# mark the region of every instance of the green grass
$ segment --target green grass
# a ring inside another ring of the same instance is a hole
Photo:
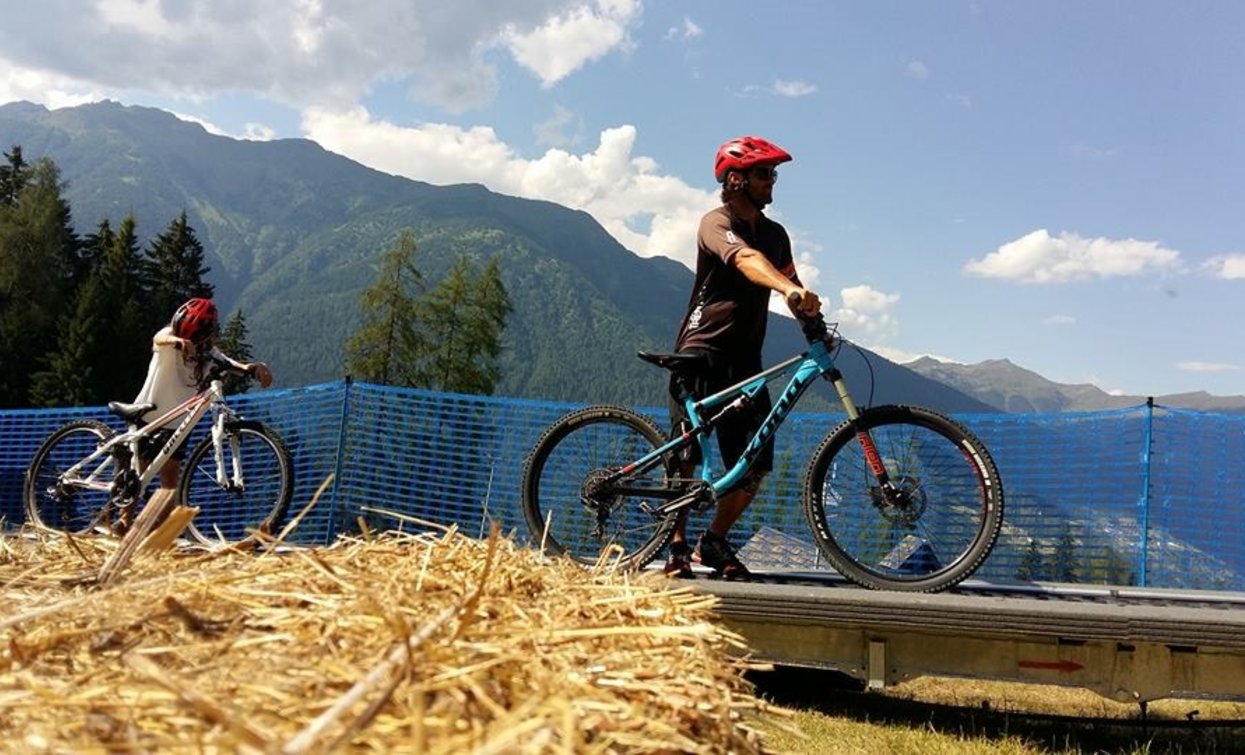
[[[925,755],[989,753],[1003,755],[1051,753],[1086,755],[1091,753],[1212,755],[1245,752],[1245,704],[1182,700],[1156,701],[1149,706],[1146,724],[1139,721],[1140,707],[1115,703],[1090,692],[1045,686],[943,679],[920,679],[877,693],[862,693],[859,683],[828,672],[782,669],[752,675],[760,694],[776,707],[758,723],[767,747],[779,753],[906,753]],[[1184,721],[1193,712],[1202,725],[1196,729],[1172,724]],[[1095,718],[1089,723],[1073,719]]]

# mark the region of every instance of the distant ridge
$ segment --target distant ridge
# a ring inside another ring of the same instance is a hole
[[[988,360],[971,365],[943,362],[927,356],[903,365],[927,377],[957,388],[967,394],[1007,412],[1039,413],[1100,410],[1131,407],[1146,403],[1147,396],[1109,394],[1092,384],[1062,384],[1051,381],[1006,359]],[[1156,404],[1166,407],[1210,412],[1245,413],[1245,396],[1215,396],[1203,391],[1153,397]]]

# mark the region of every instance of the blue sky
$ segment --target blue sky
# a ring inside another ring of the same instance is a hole
[[[0,102],[23,99],[58,108],[104,98],[165,108],[219,133],[242,138],[306,137],[374,168],[438,184],[477,181],[506,194],[542,198],[588,211],[633,252],[693,262],[696,219],[717,201],[710,163],[718,144],[733,136],[758,133],[796,155],[781,171],[770,213],[792,232],[805,282],[825,296],[846,335],[899,361],[924,354],[966,363],[1003,357],[1061,383],[1091,382],[1112,392],[1154,396],[1195,390],[1245,395],[1245,343],[1237,334],[1245,306],[1245,5],[1237,2],[781,2],[593,0],[371,0],[368,4],[327,0],[48,0],[39,4],[0,0],[4,17],[24,20],[0,28]]]

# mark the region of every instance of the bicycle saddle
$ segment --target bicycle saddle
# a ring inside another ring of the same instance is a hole
[[[689,352],[670,354],[641,351],[636,354],[640,359],[672,371],[681,371],[692,367],[706,358],[705,354]]]
[[[108,409],[127,423],[137,423],[142,415],[156,408],[156,405],[152,403],[130,404],[117,401],[108,402]]]

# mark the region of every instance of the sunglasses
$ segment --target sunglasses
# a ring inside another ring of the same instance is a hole
[[[755,178],[768,181],[776,181],[778,174],[777,168],[770,166],[763,166],[759,167],[755,167],[750,170],[750,175]]]

